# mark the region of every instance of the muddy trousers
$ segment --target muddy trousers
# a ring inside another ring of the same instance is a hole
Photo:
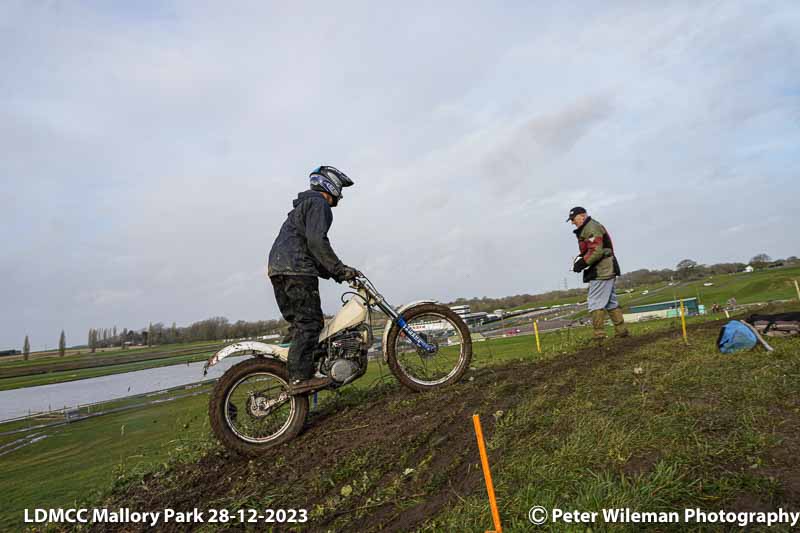
[[[319,336],[323,328],[324,321],[320,300],[318,278],[314,276],[298,275],[278,275],[270,277],[278,307],[283,317],[290,325],[290,331],[292,339],[288,355],[288,372],[291,380],[300,379],[307,379],[313,376],[313,359]]]

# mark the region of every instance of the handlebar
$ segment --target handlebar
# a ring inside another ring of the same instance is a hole
[[[398,316],[394,309],[388,304],[383,296],[368,277],[360,271],[357,271],[357,276],[351,280],[347,281],[350,287],[357,290],[364,290],[367,294],[368,299],[367,301],[368,305],[375,305],[380,309],[388,316],[394,319]]]

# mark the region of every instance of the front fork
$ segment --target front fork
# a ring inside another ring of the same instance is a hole
[[[382,299],[376,300],[376,305],[388,315],[401,329],[413,343],[415,345],[428,353],[435,353],[437,349],[436,346],[428,343],[414,330],[408,325],[407,321]]]

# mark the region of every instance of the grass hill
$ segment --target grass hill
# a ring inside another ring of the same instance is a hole
[[[623,507],[656,512],[695,507],[712,510],[748,511],[798,507],[800,490],[795,458],[800,449],[796,428],[800,420],[800,367],[800,338],[773,339],[776,352],[755,351],[721,356],[713,346],[721,322],[698,318],[689,326],[690,345],[684,345],[673,321],[634,325],[634,338],[609,341],[601,350],[583,345],[586,332],[557,332],[543,336],[544,354],[535,356],[529,337],[494,340],[476,344],[476,361],[465,382],[443,391],[415,394],[379,378],[331,397],[309,420],[306,431],[295,441],[251,461],[233,456],[211,441],[205,430],[204,405],[197,405],[185,432],[176,427],[173,460],[128,466],[105,495],[91,499],[89,505],[148,510],[166,508],[306,508],[311,519],[302,530],[319,531],[354,529],[361,531],[483,531],[492,525],[469,416],[479,412],[483,421],[504,530],[529,531],[527,512],[532,505],[592,511],[605,507]],[[18,499],[29,505],[40,505],[41,486]],[[0,457],[0,468],[19,479],[19,472]],[[23,484],[2,488],[7,496],[19,495]],[[559,523],[553,530],[568,530],[571,526]],[[118,530],[137,530],[127,524]]]
[[[660,292],[647,295],[647,297],[635,300],[637,305],[657,302],[668,299],[699,297],[700,301],[708,307],[715,303],[724,304],[731,298],[736,298],[738,304],[792,299],[798,297],[793,280],[800,280],[800,266],[790,268],[769,269],[748,273],[742,273],[719,275],[677,285],[672,287],[666,286]],[[713,283],[709,286],[704,286],[705,283]]]

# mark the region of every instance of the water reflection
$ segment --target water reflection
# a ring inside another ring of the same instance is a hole
[[[231,356],[210,369],[208,374],[204,379],[202,370],[204,362],[174,365],[61,383],[4,391],[0,391],[0,421],[24,416],[28,414],[123,398],[129,396],[144,394],[199,382],[204,380],[218,378],[232,365],[250,356]]]

